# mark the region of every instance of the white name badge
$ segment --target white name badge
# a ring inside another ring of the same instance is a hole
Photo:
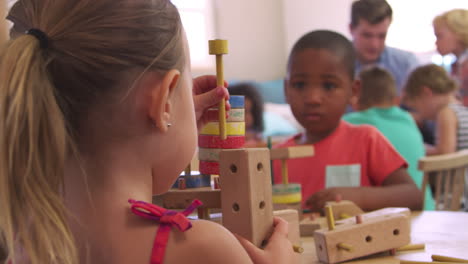
[[[326,167],[326,181],[325,188],[338,187],[357,187],[361,185],[361,164],[351,164],[349,165],[335,165]]]

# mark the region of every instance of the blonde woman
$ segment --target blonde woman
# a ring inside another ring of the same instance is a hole
[[[191,80],[188,46],[177,9],[168,0],[18,0],[7,16],[14,24],[11,33],[12,38],[0,53],[0,166],[0,243],[7,253],[7,263],[67,264],[230,263],[293,263],[295,255],[287,238],[287,223],[278,219],[272,237],[263,251],[242,239],[238,240],[222,226],[212,222],[200,221],[190,222],[180,213],[173,219],[173,213],[149,204],[153,194],[167,191],[193,155],[196,147],[197,124],[201,126],[204,110],[229,96],[225,87],[217,87],[213,75]]]
[[[464,9],[453,9],[442,14],[434,18],[433,23],[434,31],[436,38],[436,43],[437,51],[442,55],[452,54],[456,57],[456,61],[451,65],[451,75],[458,81],[460,86],[459,97],[465,106],[468,105],[468,50],[468,10]]]

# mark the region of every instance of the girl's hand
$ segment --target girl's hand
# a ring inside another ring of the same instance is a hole
[[[198,129],[201,129],[208,121],[205,115],[204,115],[207,109],[217,106],[221,99],[226,100],[226,112],[230,109],[229,99],[229,95],[228,91],[225,87],[227,87],[227,82],[224,82],[224,87],[217,87],[216,82],[216,76],[210,75],[207,75],[198,77],[193,80],[193,84],[194,102],[197,125]]]
[[[299,253],[294,253],[292,243],[288,239],[288,224],[285,220],[278,217],[274,217],[274,230],[266,246],[263,250],[257,247],[250,242],[244,238],[237,235],[236,236],[241,244],[245,249],[252,260],[256,264],[274,264],[295,263],[299,263],[300,257]]]

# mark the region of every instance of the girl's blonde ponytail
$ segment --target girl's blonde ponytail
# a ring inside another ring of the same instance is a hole
[[[68,216],[62,199],[64,164],[69,139],[63,114],[58,104],[57,94],[50,80],[47,69],[48,63],[43,53],[47,51],[40,48],[39,40],[32,35],[25,35],[9,42],[1,52],[0,61],[0,210],[0,230],[3,235],[8,259],[15,263],[19,256],[27,255],[27,262],[32,264],[59,263],[78,263],[74,239],[67,223]]]

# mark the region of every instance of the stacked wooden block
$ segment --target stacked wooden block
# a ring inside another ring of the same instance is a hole
[[[199,161],[200,159],[199,170],[202,175],[219,175],[219,155],[222,149],[235,149],[243,147],[245,140],[244,104],[244,96],[230,96],[229,103],[230,101],[231,108],[228,113],[228,117],[226,120],[226,129],[227,137],[225,140],[221,139],[218,118],[218,108],[212,108],[208,110],[207,115],[210,121],[201,131],[198,139],[199,149]]]

